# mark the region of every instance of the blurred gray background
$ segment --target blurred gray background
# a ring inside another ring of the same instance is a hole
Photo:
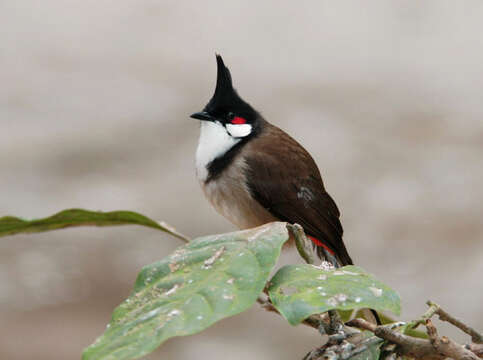
[[[214,53],[220,51],[231,70],[240,94],[272,122],[289,132],[311,152],[322,170],[326,185],[341,209],[346,243],[355,262],[401,292],[405,320],[424,312],[428,297],[478,328],[482,329],[483,217],[483,3],[479,1],[302,1],[293,6],[277,1],[106,1],[34,1],[2,0],[0,8],[0,214],[39,218],[70,207],[104,210],[131,209],[168,222],[192,237],[234,229],[205,200],[194,176],[194,157],[199,125],[187,115],[202,108],[213,93],[216,72]],[[85,228],[3,238],[0,242],[0,359],[79,359],[81,350],[103,332],[113,308],[129,294],[139,268],[172,252],[181,242],[151,229],[131,226],[118,228]],[[229,358],[234,359],[298,359],[321,342],[313,329],[289,326],[284,320],[257,308],[219,323],[199,335],[170,340],[147,359]],[[443,325],[441,332],[462,341],[465,337]],[[283,261],[300,261],[292,252]]]

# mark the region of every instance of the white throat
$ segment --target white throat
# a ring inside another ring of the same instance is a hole
[[[218,122],[202,121],[199,141],[196,153],[196,168],[197,176],[200,181],[205,181],[208,176],[208,171],[207,166],[215,159],[223,155],[242,139],[234,138],[228,134],[224,126]]]

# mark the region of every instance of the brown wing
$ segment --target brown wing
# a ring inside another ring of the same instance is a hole
[[[325,190],[319,171],[313,159],[304,148],[283,131],[269,124],[268,124],[261,135],[252,141],[250,148],[263,149],[263,152],[247,151],[245,159],[247,166],[247,178],[250,191],[256,200],[273,215],[281,220],[302,225],[307,234],[319,240],[332,250],[343,265],[352,264],[352,260],[348,254],[342,239],[343,230],[339,218],[340,213],[334,201]],[[279,149],[283,143],[284,150]]]

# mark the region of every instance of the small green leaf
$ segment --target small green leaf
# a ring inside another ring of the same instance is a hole
[[[163,260],[145,267],[138,276],[133,292],[128,299],[115,309],[111,321],[103,335],[84,351],[83,356],[84,360],[104,359],[117,360],[138,358],[152,351],[168,338],[197,333],[223,318],[237,314],[249,308],[254,303],[266,284],[268,277],[280,254],[282,245],[289,238],[285,223],[275,222],[253,229],[227,234],[203,237],[192,241],[188,244],[177,249],[174,253]]]
[[[164,223],[159,223],[146,217],[138,213],[130,211],[114,211],[110,212],[92,211],[80,209],[68,209],[46,218],[30,220],[25,220],[17,217],[7,216],[0,218],[0,237],[20,233],[27,233],[42,232],[70,227],[81,226],[101,226],[124,225],[132,224],[141,225],[161,230],[181,239],[185,241],[190,241],[170,226]]]
[[[406,335],[408,335],[412,337],[424,339],[428,339],[429,338],[426,332],[421,331],[416,329],[412,329],[410,324],[407,325],[402,327],[401,332]]]
[[[344,323],[350,320],[351,319],[354,312],[354,310],[339,310],[338,312],[341,319]]]
[[[292,325],[296,325],[312,314],[322,313],[332,309],[343,310],[350,310],[358,308],[371,308],[377,310],[389,310],[396,314],[400,314],[400,299],[397,293],[359,267],[353,266],[347,266],[333,270],[327,270],[311,265],[287,265],[277,272],[270,282],[269,293],[272,303],[279,311]]]

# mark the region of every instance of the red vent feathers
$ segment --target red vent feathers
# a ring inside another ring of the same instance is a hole
[[[331,255],[333,255],[335,254],[334,251],[327,246],[319,240],[317,238],[310,236],[308,236],[317,246],[325,248]]]

